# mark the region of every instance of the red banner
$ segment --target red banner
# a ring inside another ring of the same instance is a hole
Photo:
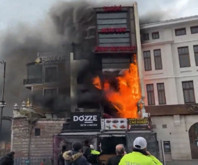
[[[100,33],[121,33],[126,32],[126,28],[102,28],[100,31]]]
[[[122,46],[118,47],[97,47],[95,48],[95,52],[113,52],[128,51],[132,51],[136,50],[136,46],[128,46],[120,47]]]
[[[122,10],[122,6],[121,5],[119,6],[104,6],[103,9],[105,12],[120,11]]]

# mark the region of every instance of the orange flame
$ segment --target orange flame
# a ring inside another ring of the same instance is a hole
[[[101,80],[100,80],[99,76],[95,76],[97,77],[93,78],[92,82],[94,86],[98,89],[102,90]]]
[[[129,69],[123,71],[122,74],[117,77],[116,78],[116,79],[118,83],[119,90],[116,91],[112,88],[110,83],[106,79],[103,85],[103,89],[106,97],[108,101],[112,104],[117,111],[119,115],[119,117],[124,118],[138,118],[137,103],[140,99],[141,97],[140,86],[139,82],[138,69],[136,63],[135,61],[135,63],[131,63]],[[94,79],[93,83],[97,89],[102,89],[100,78],[98,76]]]

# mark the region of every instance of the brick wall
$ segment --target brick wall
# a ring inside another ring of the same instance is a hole
[[[31,157],[52,157],[53,147],[53,136],[56,135],[61,132],[62,127],[64,122],[65,122],[64,119],[39,119],[32,127],[31,136],[30,138],[30,134],[31,126],[26,118],[22,117],[19,118],[14,118],[12,124],[11,150],[15,151],[15,158],[24,157],[28,157],[28,155]],[[40,134],[39,136],[35,136],[35,129],[39,130],[40,128]],[[29,148],[30,145],[30,150]]]

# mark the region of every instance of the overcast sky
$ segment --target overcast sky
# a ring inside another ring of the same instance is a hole
[[[51,7],[56,3],[62,1],[60,0],[0,0],[0,30],[14,27],[18,24],[21,23],[27,23],[31,26],[36,24],[40,21],[46,17]],[[137,0],[138,6],[139,15],[144,16],[148,14],[149,13],[155,15],[159,12],[161,13],[165,13],[167,14],[163,14],[163,19],[168,19],[188,16],[197,15],[198,15],[198,1],[196,0]],[[111,5],[117,4],[126,5],[130,4],[134,1],[132,0],[86,0],[89,1],[94,2],[98,4],[105,3]],[[61,0],[64,1],[70,1],[68,0]],[[76,0],[71,0],[74,1],[78,1]]]

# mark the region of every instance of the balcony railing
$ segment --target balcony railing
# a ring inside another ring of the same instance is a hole
[[[42,83],[42,79],[24,79],[23,84],[26,85],[31,84],[35,84]]]

